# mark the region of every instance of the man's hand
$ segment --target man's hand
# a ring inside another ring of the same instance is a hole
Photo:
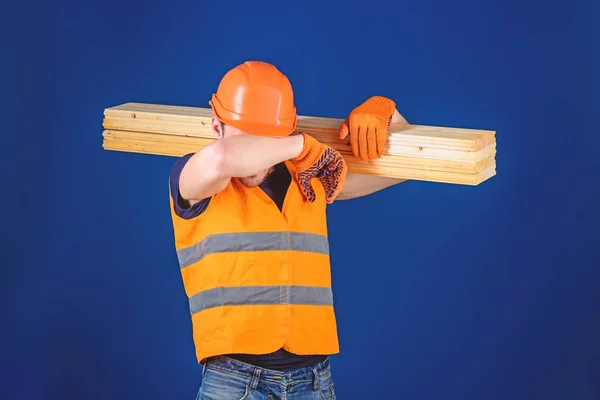
[[[383,96],[373,96],[352,111],[340,128],[340,139],[345,139],[350,133],[350,140],[353,153],[355,156],[363,160],[370,160],[378,158],[384,153],[388,134],[388,127],[395,112],[395,102]]]
[[[348,172],[344,185],[337,198],[339,200],[352,199],[365,196],[379,191],[391,186],[404,182],[405,179],[390,178],[381,176],[366,175],[353,173]],[[409,124],[402,114],[396,109],[394,112],[391,122],[393,124]]]
[[[318,178],[324,188],[326,197],[326,201],[329,205],[336,199],[344,184],[347,172],[347,165],[341,154],[334,149],[326,145],[319,142],[311,136],[303,133],[304,139],[304,147],[300,155],[292,160],[298,169],[298,180],[301,190],[308,201],[314,202],[315,198],[315,193],[310,181],[314,178]]]

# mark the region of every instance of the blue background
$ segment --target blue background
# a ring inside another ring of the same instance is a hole
[[[1,180],[0,399],[193,399],[200,384],[200,370],[194,357],[187,304],[176,260],[168,204],[167,178],[175,158],[102,151],[103,108],[131,101],[205,107],[224,72],[249,58],[274,62],[293,82],[299,114],[343,118],[369,95],[391,96],[411,123],[497,130],[498,176],[478,187],[408,182],[367,197],[334,204],[329,211],[334,285],[342,353],[331,361],[339,399],[600,399],[600,196],[598,106],[600,54],[599,2],[593,1],[421,0],[348,2],[185,1],[175,2],[111,1],[12,3],[3,13]]]

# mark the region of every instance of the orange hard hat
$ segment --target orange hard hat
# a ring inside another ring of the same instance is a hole
[[[209,102],[217,119],[246,133],[265,136],[289,136],[296,128],[297,117],[292,86],[287,77],[271,64],[260,61],[248,61],[237,66],[226,73],[219,84],[217,91]]]

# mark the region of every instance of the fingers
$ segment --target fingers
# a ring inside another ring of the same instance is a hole
[[[368,141],[368,159],[371,160],[378,158],[378,139],[377,134],[378,136],[377,125],[373,123],[369,125],[367,141]]]
[[[359,152],[358,157],[362,160],[368,160],[369,147],[368,136],[369,128],[367,127],[361,127],[360,132],[358,136],[358,144]]]
[[[342,124],[340,128],[340,139],[345,139],[348,135],[349,131],[348,120],[347,118]]]
[[[305,194],[308,201],[312,203],[313,202],[316,200],[316,195],[311,185],[308,185],[306,188],[306,192]]]
[[[353,154],[357,157],[359,156],[359,148],[360,126],[360,120],[355,118],[350,118],[349,122],[350,136],[350,141]]]
[[[388,131],[387,125],[385,125],[379,124],[376,128],[376,133],[377,141],[376,139],[377,153],[377,157],[381,157],[385,152],[385,146],[387,141]]]
[[[339,194],[346,178],[347,170],[347,165],[342,155],[330,147],[323,156],[323,161],[318,170],[312,170],[309,172],[303,172],[298,175],[298,183],[305,198],[310,202],[314,202],[316,198],[316,193],[311,184],[312,178],[318,178],[324,189],[327,203],[331,204]]]
[[[314,202],[316,197],[316,196],[309,179],[304,180],[303,178],[299,183],[300,183],[300,187],[302,192],[307,200],[310,202]]]
[[[373,160],[380,156],[379,149],[379,144],[380,140],[377,120],[373,119],[368,121],[365,121],[361,124],[359,138],[359,153],[357,157],[364,161]]]
[[[349,132],[352,151],[354,156],[364,161],[373,160],[382,156],[385,152],[385,147],[387,140],[387,125],[375,118],[370,119],[355,117],[351,117],[342,126],[340,132],[346,136]]]
[[[326,191],[326,202],[329,204],[333,203],[338,196],[344,186],[345,181],[347,173],[347,166],[340,156],[338,167],[324,186]]]
[[[370,128],[368,122],[361,118],[356,118],[352,123],[355,125],[354,128],[351,124],[351,129],[356,131],[356,140],[354,140],[357,149],[354,153],[354,155],[362,160],[368,160],[369,150],[369,132]],[[354,152],[354,146],[353,149]]]

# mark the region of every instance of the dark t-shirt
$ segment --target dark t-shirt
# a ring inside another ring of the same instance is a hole
[[[311,355],[307,356],[295,355],[283,349],[280,349],[272,353],[262,355],[240,354],[228,354],[227,356],[262,368],[281,371],[288,371],[292,369],[306,367],[322,361],[327,357],[320,355],[313,356]],[[205,211],[210,201],[210,198],[202,200],[191,207],[187,206],[180,196],[178,184],[180,174],[185,164],[193,154],[189,154],[181,158],[177,162],[172,170],[170,178],[170,191],[174,201],[177,215],[182,218],[189,219],[196,217]],[[274,170],[259,187],[277,204],[280,211],[281,211],[286,193],[291,181],[291,176],[284,163],[276,165]]]

